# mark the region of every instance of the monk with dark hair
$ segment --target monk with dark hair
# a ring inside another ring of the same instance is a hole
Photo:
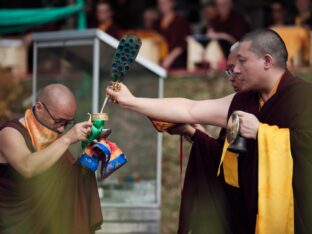
[[[241,84],[241,92],[218,99],[210,100],[194,101],[182,98],[166,98],[158,99],[134,97],[125,85],[121,85],[121,90],[117,92],[110,87],[107,88],[107,93],[115,98],[120,105],[153,118],[176,123],[207,124],[225,127],[231,114],[235,111],[238,116],[240,124],[239,132],[241,136],[247,138],[247,152],[239,154],[239,157],[227,150],[228,142],[224,142],[221,159],[217,169],[217,175],[224,177],[226,193],[235,215],[227,218],[234,219],[236,224],[230,232],[237,233],[312,233],[312,225],[310,221],[312,213],[312,185],[309,181],[312,175],[312,106],[308,100],[312,100],[312,85],[299,78],[293,77],[286,67],[287,51],[284,43],[278,34],[268,28],[247,33],[241,40],[238,47],[237,60],[234,70],[235,74],[240,74]]]
[[[84,122],[76,124],[63,135],[65,128],[73,124],[76,110],[76,101],[74,95],[66,86],[59,84],[51,84],[44,88],[33,108],[26,110],[25,115],[19,119],[6,122],[0,128],[0,234],[37,234],[41,233],[50,234],[74,233],[83,234],[92,233],[99,228],[102,222],[102,217],[96,181],[94,173],[82,169],[75,161],[74,157],[69,153],[68,148],[71,144],[85,140],[90,132],[91,122]]]

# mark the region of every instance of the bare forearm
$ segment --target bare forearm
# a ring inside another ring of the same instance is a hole
[[[222,98],[211,100],[207,100],[195,101],[183,98],[163,98],[159,99],[145,98],[138,98],[132,95],[128,88],[124,84],[120,84],[121,86],[120,91],[114,91],[113,87],[109,86],[107,89],[107,94],[112,96],[119,104],[121,106],[153,118],[165,121],[177,123],[182,123],[197,124],[195,123],[214,125],[222,127],[226,126],[228,110],[234,94],[232,94]]]
[[[43,172],[49,168],[57,162],[62,156],[71,144],[81,141],[85,141],[90,133],[91,122],[87,121],[77,124],[68,131],[62,136],[44,149],[38,151],[34,153],[31,153],[25,142],[24,137],[16,129],[8,127],[0,131],[0,152],[5,162],[10,164],[15,170],[25,177],[31,177],[39,174]]]
[[[61,137],[46,148],[37,152],[30,154],[26,157],[25,157],[23,161],[24,165],[20,169],[23,175],[27,177],[31,177],[39,174],[47,170],[59,160],[68,148],[70,144],[64,137]]]
[[[162,98],[158,99],[146,98],[135,98],[132,103],[127,107],[130,109],[155,119],[159,119],[164,121],[180,123],[195,123],[195,120],[189,111],[194,103],[194,101],[188,99],[182,98]]]
[[[201,124],[205,124],[217,126],[221,127],[225,127],[227,122],[227,117],[229,106],[233,98],[234,94],[232,94],[225,97],[218,99],[209,100],[193,101],[188,99],[182,98],[164,98],[160,99],[138,98],[134,98],[128,108],[153,118],[176,123]]]

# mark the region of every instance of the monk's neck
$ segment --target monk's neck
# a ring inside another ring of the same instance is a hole
[[[268,85],[260,91],[259,96],[260,94],[261,99],[265,102],[271,98],[276,92],[281,79],[283,76],[285,72],[285,70],[279,70],[281,71],[277,71],[274,75],[272,75],[267,83]]]

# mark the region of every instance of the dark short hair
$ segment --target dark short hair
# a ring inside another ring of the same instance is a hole
[[[201,8],[203,9],[207,7],[216,7],[216,5],[214,1],[209,1],[211,2],[206,2],[202,4]]]
[[[272,4],[277,4],[281,5],[284,10],[285,10],[286,6],[285,1],[281,0],[273,0],[272,2],[271,0],[270,6],[274,5]]]
[[[112,5],[110,1],[108,0],[98,0],[97,2],[96,0],[96,5],[100,5],[103,4],[108,5],[112,10]]]
[[[274,31],[270,29],[260,29],[253,31],[246,34],[243,37],[240,41],[241,42],[251,41],[250,50],[254,52],[256,55],[260,57],[265,55],[266,54],[270,54],[276,61],[278,67],[282,68],[286,68],[287,64],[288,57],[288,53],[284,42],[280,36]]]

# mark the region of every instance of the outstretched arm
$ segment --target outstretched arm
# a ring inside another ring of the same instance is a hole
[[[158,99],[152,98],[138,98],[132,95],[132,94],[124,84],[121,84],[121,89],[118,91],[114,91],[110,85],[107,89],[107,94],[113,97],[117,101],[120,106],[137,112],[153,118],[175,123],[206,124],[225,127],[227,122],[227,116],[230,104],[233,98],[234,94],[218,99],[209,100],[195,101],[183,98],[162,98]]]

